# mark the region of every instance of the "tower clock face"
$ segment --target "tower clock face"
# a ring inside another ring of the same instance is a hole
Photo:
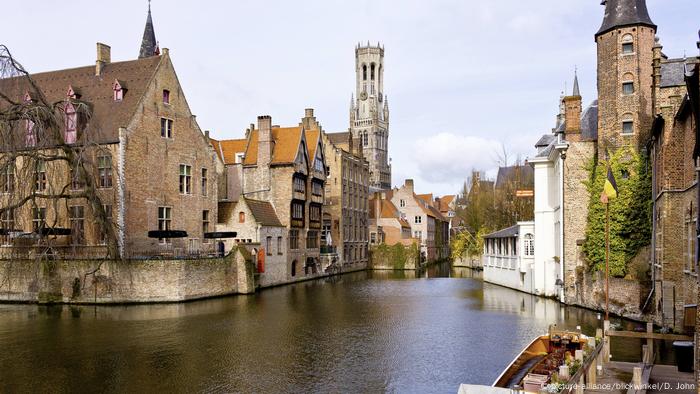
[[[362,100],[366,100],[368,96],[367,97],[367,93],[363,91],[362,93],[361,91],[360,98]]]

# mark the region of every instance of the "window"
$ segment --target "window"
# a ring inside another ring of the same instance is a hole
[[[179,166],[180,170],[179,185],[179,189],[181,194],[191,194],[191,166],[182,164]]]
[[[202,196],[207,196],[208,184],[208,171],[206,168],[202,168],[201,171],[201,192]]]
[[[235,163],[238,164],[243,163],[244,157],[245,159],[245,154],[243,153],[236,153],[235,156]]]
[[[77,138],[77,114],[75,108],[71,103],[67,103],[65,109],[65,125],[64,142],[67,144],[72,144],[76,142]]]
[[[322,196],[323,194],[323,184],[319,182],[312,182],[312,194],[315,196]]]
[[[289,233],[289,247],[291,250],[295,250],[299,249],[299,230],[290,230]]]
[[[363,142],[363,146],[368,146],[368,135],[366,131],[362,134]]]
[[[422,237],[422,231],[415,231],[414,234],[414,238],[418,238],[421,239]]]
[[[634,130],[633,129],[633,121],[623,121],[622,124],[622,133],[625,134],[633,134]]]
[[[324,172],[324,166],[323,162],[321,158],[317,157],[314,162],[314,169],[319,172]]]
[[[113,85],[113,97],[114,101],[119,102],[123,100],[123,95],[124,91],[121,85],[118,81],[115,81]]]
[[[621,178],[625,180],[629,179],[630,175],[629,171],[626,169],[622,169],[621,172]]]
[[[166,89],[164,89],[162,93],[163,99],[163,103],[166,104],[170,104],[170,91]]]
[[[297,262],[295,259],[292,263],[291,268],[291,275],[292,277],[296,276]]]
[[[46,190],[47,182],[45,163],[44,161],[37,161],[34,174],[35,188],[37,192],[42,192]]]
[[[161,118],[161,137],[168,138],[172,138],[173,120],[164,118]]]
[[[283,255],[283,248],[282,250],[283,244],[283,237],[279,236],[277,238],[277,254],[279,255]]]
[[[372,232],[371,234],[370,232],[370,242],[371,244],[375,244],[376,242],[376,233]]]
[[[622,38],[622,52],[623,54],[627,54],[634,53],[634,42],[633,44],[634,39],[632,35],[630,34],[625,34]]]
[[[414,219],[414,223],[419,224],[423,223],[422,222],[422,217],[420,216],[415,216]]]
[[[534,256],[534,235],[529,233],[524,236],[524,252],[525,256]],[[500,250],[500,245],[499,248]]]
[[[318,238],[318,232],[316,231],[308,231],[307,236],[307,243],[306,245],[307,249],[313,249],[318,248],[319,241]]]
[[[362,67],[363,73],[363,81],[366,81],[367,79],[367,65],[365,64],[364,63]]]
[[[304,218],[304,204],[300,202],[293,202],[292,205],[292,218],[296,220],[303,220]]]
[[[0,214],[0,227],[4,230],[1,241],[2,241],[2,245],[7,245],[11,244],[10,232],[14,231],[15,225],[15,219],[14,210],[6,210]]]
[[[373,62],[371,65],[371,80],[375,80],[375,70],[376,66]]]
[[[245,223],[245,212],[241,212],[243,211],[239,212],[239,223]]]
[[[168,231],[171,229],[172,215],[172,207],[158,207],[158,231]],[[162,238],[158,240],[161,243],[171,243],[170,239],[166,238]]]
[[[108,188],[112,187],[112,159],[111,155],[107,154],[105,155],[100,155],[98,158],[98,184],[99,188]]]
[[[209,232],[210,219],[209,210],[203,210],[202,213],[202,231],[203,235]],[[207,242],[206,239],[205,237],[205,242]]]
[[[400,207],[405,207],[406,205],[406,204],[405,200],[401,199],[400,202]]]
[[[694,217],[694,213],[692,205],[689,210],[689,214],[686,218],[685,225],[686,245],[685,252],[686,262],[686,266],[685,270],[694,274],[696,270],[696,243],[697,239],[696,230],[696,220]]]
[[[25,138],[25,145],[29,147],[33,147],[36,146],[37,140],[35,129],[35,123],[31,120],[26,118],[25,123],[25,127],[26,131]]]
[[[83,181],[80,176],[80,171],[79,167],[73,167],[70,172],[71,180],[71,190],[81,190],[83,189],[85,185]]]
[[[310,221],[315,222],[319,222],[321,219],[321,206],[317,205],[310,205],[309,209]]]
[[[299,177],[294,177],[293,180],[293,188],[294,192],[303,193],[305,193],[306,187],[305,181],[303,178]]]
[[[45,220],[46,218],[46,208],[32,208],[32,226],[35,233],[44,228],[46,224]]]
[[[84,206],[70,206],[69,209],[69,217],[71,232],[71,243],[74,245],[80,245],[84,244],[85,240],[84,221]]]
[[[11,193],[14,191],[15,177],[15,165],[14,160],[8,161],[5,166],[0,173],[0,191],[3,193]]]
[[[100,232],[100,245],[106,245],[108,240],[108,235],[107,226],[111,226],[112,214],[112,205],[103,205],[104,213],[105,211],[106,221],[99,230]]]
[[[266,239],[266,255],[268,256],[272,256],[272,236],[267,236]]]
[[[623,82],[622,85],[623,94],[628,95],[633,94],[634,92],[634,83],[632,82]]]

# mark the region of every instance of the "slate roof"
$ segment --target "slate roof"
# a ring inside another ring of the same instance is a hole
[[[508,228],[504,229],[498,231],[484,236],[485,239],[504,238],[509,238],[516,237],[518,234],[518,225],[515,225]]]
[[[581,139],[585,141],[594,141],[598,139],[598,100],[596,100],[585,109],[582,115],[581,120]]]
[[[150,57],[155,55],[157,51],[157,43],[155,35],[153,23],[151,14],[150,3],[149,4],[148,14],[141,45],[139,54],[139,58],[145,58]]]
[[[80,93],[79,101],[87,103],[91,110],[91,119],[83,131],[90,134],[91,140],[100,143],[118,143],[119,127],[126,127],[136,112],[137,107],[156,71],[163,56],[153,56],[146,58],[128,61],[109,63],[105,65],[100,76],[95,75],[95,65],[34,74],[30,75],[50,105],[66,100],[69,87]],[[29,81],[24,77],[0,79],[0,91],[20,102],[27,91],[31,92]],[[123,88],[127,88],[121,101],[113,101],[113,83],[118,79]]]
[[[685,61],[681,59],[675,59],[661,63],[661,83],[660,87],[685,86]]]
[[[252,213],[256,221],[261,224],[265,226],[280,227],[284,227],[277,216],[273,206],[270,202],[264,201],[255,200],[244,198],[245,201]]]
[[[495,186],[497,189],[506,185],[507,182],[514,181],[519,182],[520,185],[534,185],[534,168],[528,165],[521,165],[519,166],[499,167],[498,173]]]
[[[647,9],[646,0],[608,0],[603,3],[606,3],[604,20],[599,30],[595,35],[600,35],[616,28],[634,25],[643,25],[656,28],[656,25],[652,22]]]
[[[550,144],[544,149],[535,156],[538,157],[545,157],[543,158],[549,157],[550,154],[554,148],[553,144]]]
[[[556,140],[556,136],[553,134],[544,134],[538,141],[535,145],[535,147],[545,147],[549,145],[555,140]]]

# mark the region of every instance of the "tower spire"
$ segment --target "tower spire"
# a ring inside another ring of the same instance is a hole
[[[578,79],[577,74],[577,67],[575,67],[575,77],[574,81],[573,90],[572,96],[580,96],[580,92]]]
[[[156,40],[152,18],[151,11],[151,2],[152,1],[148,0],[148,10],[147,19],[140,49],[139,58],[144,58],[153,56],[157,54],[158,50],[158,44]]]

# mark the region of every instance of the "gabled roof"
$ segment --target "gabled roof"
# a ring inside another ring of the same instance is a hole
[[[534,185],[534,169],[528,165],[521,165],[519,166],[499,167],[495,188],[499,188],[505,186],[507,182],[518,182],[518,184],[523,186],[528,185]]]
[[[221,159],[225,164],[235,164],[236,160],[236,153],[244,153],[246,150],[247,139],[243,139],[223,140],[219,141],[212,139],[210,139],[214,148]]]
[[[403,228],[410,228],[410,224],[406,220],[401,217],[401,213],[397,208],[390,200],[386,199],[380,199],[378,203],[380,204],[380,218],[385,219],[396,219]],[[377,219],[375,209],[370,209],[369,216],[372,219]]]
[[[339,145],[348,144],[351,137],[349,132],[339,132],[335,133],[326,133],[326,134],[330,141],[332,143],[335,145]]]
[[[433,204],[433,195],[432,193],[430,194],[424,194],[416,195],[416,197],[422,200],[428,204],[431,205]]]
[[[542,147],[546,147],[556,139],[556,136],[553,134],[545,134],[539,139],[535,145],[536,148]]]
[[[155,73],[163,56],[154,56],[146,58],[105,64],[99,77],[95,75],[95,65],[33,74],[30,76],[42,92],[49,104],[66,100],[69,86],[81,93],[80,101],[89,104],[91,111],[91,118],[84,132],[90,133],[91,140],[100,143],[111,143],[118,142],[119,128],[127,126],[134,115],[138,105]],[[25,93],[32,91],[27,77],[17,77],[13,78],[0,79],[0,91],[21,103]],[[113,84],[116,79],[128,86],[128,90],[124,95],[122,101],[113,101]],[[0,101],[0,107],[6,104]]]
[[[255,219],[259,223],[265,226],[280,227],[285,227],[280,221],[276,213],[274,208],[270,202],[264,201],[255,200],[244,198],[244,200],[249,208]]]
[[[272,151],[272,159],[271,164],[291,164],[295,161],[302,138],[303,127],[299,126],[282,128],[278,127],[273,127],[271,131],[274,143]],[[246,165],[256,165],[258,153],[258,141],[259,129],[251,130],[248,140],[244,163]]]
[[[662,61],[661,66],[661,80],[660,87],[665,88],[663,87],[685,86],[685,67],[686,63],[695,63],[690,59],[670,59],[672,60]]]
[[[450,211],[450,205],[454,200],[457,197],[454,195],[448,195],[441,197],[439,200],[439,209],[441,213],[445,213],[449,211]]]
[[[306,136],[306,140],[308,148],[309,154],[309,159],[313,162],[316,156],[317,148],[319,144],[320,132],[317,128],[312,130],[305,130]]]

